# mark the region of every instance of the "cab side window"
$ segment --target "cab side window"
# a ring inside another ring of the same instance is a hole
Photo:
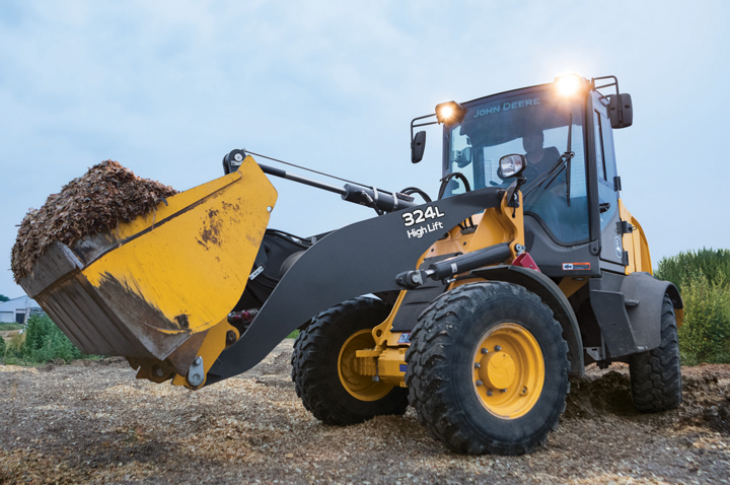
[[[599,199],[601,226],[601,232],[613,217],[617,210],[618,200],[618,195],[615,189],[616,166],[612,133],[610,122],[605,113],[605,109],[600,112],[597,108],[594,112],[594,132],[596,152],[596,168],[598,176]]]

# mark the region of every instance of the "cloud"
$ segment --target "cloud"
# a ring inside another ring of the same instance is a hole
[[[572,1],[511,3],[411,1],[309,2],[138,1],[122,2],[67,1],[1,2],[0,15],[0,167],[5,187],[0,222],[0,254],[9,255],[16,225],[30,206],[40,207],[46,196],[99,160],[115,158],[139,174],[185,189],[221,175],[220,160],[229,149],[244,147],[389,189],[418,185],[435,194],[440,168],[440,143],[437,129],[430,130],[426,160],[416,167],[409,163],[408,124],[413,117],[428,113],[439,101],[469,99],[518,87],[551,81],[555,75],[570,69],[586,76],[618,74],[623,88],[634,95],[636,126],[616,135],[620,171],[624,179],[625,199],[649,233],[655,256],[729,240],[727,229],[717,228],[711,239],[670,233],[656,197],[658,188],[686,186],[685,164],[688,159],[704,160],[713,172],[728,173],[709,140],[719,137],[729,103],[723,96],[730,42],[722,21],[730,8],[721,2],[696,2],[690,11],[678,2],[615,2],[608,11],[602,6]],[[372,215],[370,211],[338,201],[335,196],[276,180],[281,195],[273,223],[304,236]],[[696,217],[683,203],[669,210],[679,217]],[[0,274],[0,293],[13,293],[9,275]],[[706,181],[713,195],[723,191],[719,181]]]

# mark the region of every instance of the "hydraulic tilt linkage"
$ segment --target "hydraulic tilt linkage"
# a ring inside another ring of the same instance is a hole
[[[392,212],[402,209],[417,206],[413,197],[402,193],[385,191],[372,186],[367,186],[357,183],[345,183],[344,188],[305,177],[270,166],[258,163],[259,167],[266,174],[292,181],[341,195],[343,200],[372,208],[380,215],[387,212]],[[233,167],[241,164],[246,156],[253,153],[237,149],[231,151],[224,159],[224,165],[228,164]],[[318,173],[342,180],[346,180],[331,175],[300,167]],[[276,159],[271,159],[279,162],[290,164]],[[259,154],[254,154],[260,157],[269,158]]]

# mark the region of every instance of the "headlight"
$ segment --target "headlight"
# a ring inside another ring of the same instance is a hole
[[[501,176],[504,179],[518,175],[520,173],[526,168],[527,164],[525,156],[520,154],[512,154],[501,157],[499,161]]]
[[[453,101],[438,104],[435,109],[438,123],[451,125],[460,123],[464,118],[467,110],[457,102]]]

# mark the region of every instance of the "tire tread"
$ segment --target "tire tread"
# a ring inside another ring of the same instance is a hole
[[[408,405],[407,390],[397,387],[380,400],[372,402],[371,411],[365,413],[354,410],[346,403],[333,398],[332,386],[341,385],[337,376],[334,383],[332,369],[328,369],[324,357],[337,343],[332,341],[331,336],[336,326],[347,324],[348,318],[362,311],[381,310],[387,313],[388,305],[380,300],[364,297],[359,297],[339,304],[317,315],[307,327],[301,331],[295,342],[291,359],[292,369],[291,377],[295,385],[295,391],[306,409],[325,424],[343,426],[360,423],[377,415],[404,414]]]
[[[666,294],[662,305],[661,326],[661,342],[659,347],[639,354],[633,355],[630,360],[630,374],[632,394],[634,405],[640,412],[648,413],[659,412],[679,407],[682,401],[681,368],[676,322],[672,301]]]
[[[509,455],[528,453],[546,442],[548,432],[558,426],[560,413],[555,414],[554,418],[546,427],[545,433],[537,434],[525,441],[487,439],[472,428],[466,415],[461,411],[447,384],[449,373],[448,349],[454,344],[454,334],[459,330],[460,316],[464,308],[473,308],[486,299],[511,294],[531,301],[541,307],[549,319],[554,334],[561,336],[562,330],[548,306],[536,295],[519,286],[502,282],[491,282],[464,285],[442,295],[433,301],[421,315],[418,324],[411,335],[411,345],[406,355],[408,366],[406,381],[409,391],[409,401],[416,411],[418,422],[426,427],[430,435],[455,451],[470,454],[495,453]],[[569,389],[568,376],[569,368],[567,343],[560,337],[560,351],[565,357],[560,365],[565,388]],[[559,405],[560,409],[565,409],[565,395]]]

